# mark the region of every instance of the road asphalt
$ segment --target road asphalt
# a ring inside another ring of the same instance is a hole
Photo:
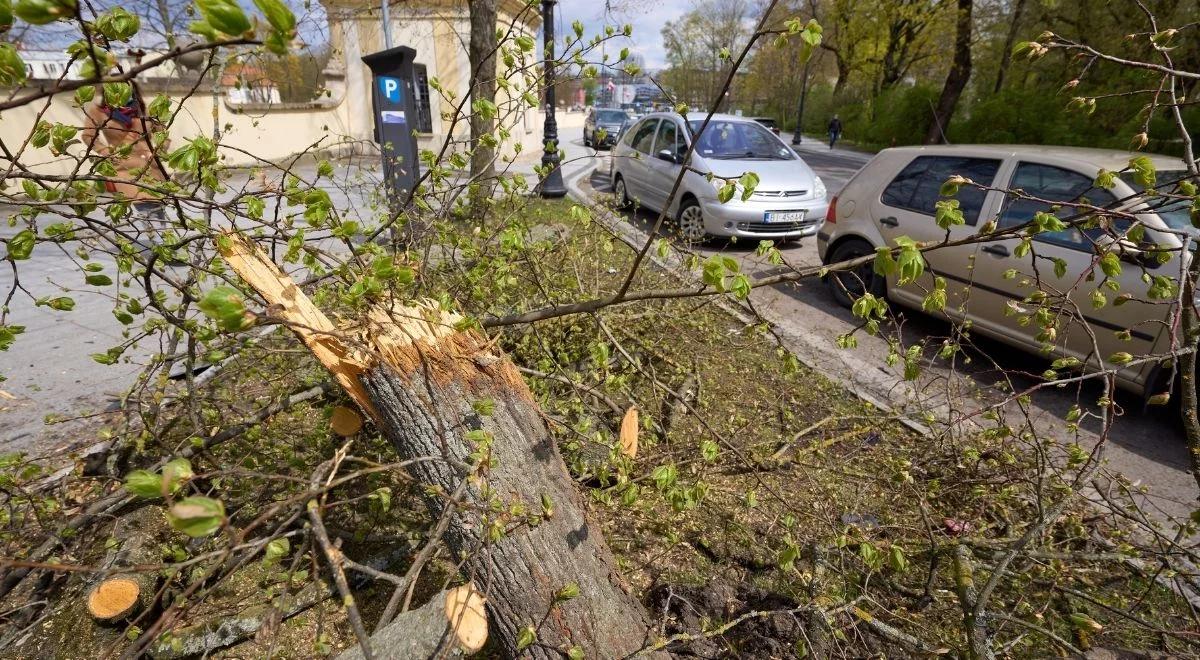
[[[9,322],[28,327],[9,352],[0,352],[0,373],[9,379],[0,383],[0,452],[18,450],[41,452],[96,440],[78,435],[89,431],[86,416],[113,408],[148,358],[162,347],[140,344],[121,364],[105,367],[93,362],[88,354],[101,352],[120,341],[125,328],[112,316],[111,291],[85,286],[72,255],[39,246],[31,260],[21,263],[20,282],[34,297],[70,290],[78,305],[70,314],[34,307],[27,299],[13,303]],[[994,400],[1000,394],[992,386],[1004,373],[1014,374],[1017,387],[1032,385],[1046,363],[995,343],[979,342],[988,359],[976,354],[969,364],[932,361],[917,384],[905,383],[897,368],[886,366],[887,344],[881,340],[860,334],[860,347],[849,351],[836,348],[834,339],[856,325],[850,313],[838,306],[820,281],[808,281],[756,290],[750,299],[757,313],[778,325],[779,333],[802,360],[868,398],[924,421],[918,411],[935,410],[946,420],[978,408],[975,399]],[[1181,428],[1164,409],[1144,413],[1139,402],[1123,396],[1117,398],[1126,411],[1114,426],[1107,453],[1111,470],[1150,490],[1143,503],[1163,517],[1187,516],[1196,506],[1196,484],[1191,477]],[[580,127],[563,127],[564,177],[579,196],[595,200],[608,191],[608,154],[583,147]],[[1046,390],[1035,395],[1030,417],[1038,433],[1066,439],[1066,412],[1077,402],[1095,401],[1100,389],[1089,385],[1080,390]],[[842,148],[830,151],[826,145],[807,139],[797,149],[835,194],[871,155]],[[368,213],[367,186],[349,185],[375,175],[372,161],[338,168],[341,185],[332,191],[336,207],[348,213]],[[904,344],[947,334],[947,325],[929,316],[898,310]],[[762,275],[779,271],[753,254],[755,245],[714,243],[699,250],[704,254],[719,252],[735,257],[747,274]],[[781,247],[786,261],[797,266],[818,264],[814,240],[808,239]],[[626,216],[628,227],[644,238],[656,216],[641,212]],[[537,155],[525,154],[510,169],[530,175]],[[85,416],[81,421],[44,425],[45,415]],[[0,292],[7,293],[13,282],[11,269],[0,270]],[[1098,441],[1094,428],[1083,428],[1079,440],[1084,445]],[[2,225],[0,241],[17,231]],[[973,422],[964,419],[955,428],[968,428]],[[105,272],[113,272],[112,263],[105,263]]]
[[[749,301],[758,314],[777,325],[777,333],[801,360],[872,402],[883,404],[923,425],[930,410],[938,421],[953,420],[952,433],[967,432],[977,424],[970,415],[984,403],[1003,399],[1002,380],[1009,379],[1018,390],[1037,384],[1048,361],[976,336],[977,349],[952,365],[940,359],[929,359],[917,383],[904,381],[901,365],[887,366],[889,347],[885,340],[858,332],[859,346],[849,351],[836,347],[835,338],[859,325],[849,311],[840,307],[821,281],[814,279],[755,290]],[[1170,407],[1145,410],[1140,399],[1120,393],[1116,401],[1125,413],[1113,426],[1106,444],[1107,478],[1098,485],[1109,485],[1118,473],[1147,492],[1137,497],[1140,505],[1158,520],[1186,518],[1196,508],[1197,486],[1191,474],[1183,432]],[[1086,407],[1101,396],[1100,384],[1093,382],[1078,388],[1040,390],[1033,396],[1028,419],[1038,434],[1090,448],[1100,440],[1095,419],[1085,423],[1076,438],[1068,430],[1067,414],[1076,403]],[[833,196],[871,158],[870,154],[839,147],[831,151],[827,144],[806,138],[796,151],[821,176]],[[949,323],[895,306],[903,346],[949,335]],[[781,271],[754,254],[755,244],[714,241],[695,250],[703,257],[719,252],[736,258],[744,272],[760,277]],[[610,191],[608,153],[599,152],[593,172],[570,181],[574,195],[600,202]],[[790,266],[819,266],[814,238],[779,246]],[[654,226],[657,214],[641,210],[624,212],[624,221],[644,238]],[[1094,490],[1085,495],[1099,497]]]

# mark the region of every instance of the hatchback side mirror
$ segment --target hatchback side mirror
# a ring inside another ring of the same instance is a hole
[[[663,149],[657,153],[657,157],[662,160],[669,161],[667,162],[677,163],[677,157],[673,151],[669,149]]]

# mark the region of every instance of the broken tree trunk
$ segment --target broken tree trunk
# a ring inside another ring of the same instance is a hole
[[[461,563],[461,573],[486,595],[490,635],[506,656],[517,656],[521,631],[528,626],[536,628],[536,640],[521,657],[557,658],[577,646],[589,657],[623,657],[645,646],[652,631],[647,614],[622,581],[599,526],[590,520],[537,405],[513,363],[477,333],[454,329],[460,318],[431,304],[373,309],[353,329],[336,329],[287,276],[245,239],[231,234],[221,244],[229,265],[265,299],[274,314],[290,326],[388,437],[401,459],[416,461],[407,469],[420,485],[435,519],[454,506],[445,542]],[[458,501],[450,503],[450,494],[458,492]]]

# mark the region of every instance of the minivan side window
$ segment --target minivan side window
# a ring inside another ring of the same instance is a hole
[[[677,154],[677,124],[671,120],[665,120],[660,123],[660,127],[654,148],[655,155],[663,150],[670,150],[673,154]]]
[[[993,183],[1001,161],[997,159],[974,158],[953,156],[919,156],[906,166],[888,185],[881,196],[881,202],[885,205],[933,216],[936,211],[936,203],[941,200],[940,189],[943,183],[952,176],[960,175],[987,187]],[[975,226],[987,192],[976,187],[963,185],[955,197],[959,202],[966,224]]]
[[[1079,215],[1079,211],[1067,203],[1084,203],[1106,208],[1116,202],[1115,196],[1108,191],[1095,186],[1093,178],[1078,172],[1048,165],[1020,161],[1017,166],[1008,187],[1014,190],[1020,190],[1029,196],[1063,204],[1054,214],[1064,219]],[[1021,199],[1009,194],[999,222],[999,228],[1018,226],[1029,221],[1039,212],[1052,212],[1051,205],[1027,199]],[[1082,250],[1091,250],[1092,242],[1078,229],[1071,227],[1061,232],[1044,232],[1036,235],[1034,239]],[[1098,230],[1088,230],[1088,235],[1094,237],[1099,235]],[[1128,228],[1127,222],[1123,228],[1119,222],[1116,227],[1118,232]]]
[[[633,140],[635,135],[648,120],[644,120],[636,124],[635,124],[623,133],[620,139],[620,143],[631,148],[633,145]]]
[[[651,151],[655,134],[659,121],[658,119],[649,119],[639,125],[633,133],[631,142],[631,146],[638,151],[648,155]]]

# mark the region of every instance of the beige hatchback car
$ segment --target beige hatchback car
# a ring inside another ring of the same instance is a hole
[[[970,321],[975,331],[1030,352],[1040,353],[1039,326],[1027,318],[1037,306],[1022,303],[1037,287],[1051,295],[1066,293],[1093,332],[1088,333],[1075,316],[1055,330],[1055,357],[1073,357],[1094,368],[1118,352],[1146,355],[1168,350],[1172,334],[1168,317],[1172,306],[1148,301],[1147,274],[1179,278],[1181,237],[1165,229],[1194,232],[1186,205],[1161,205],[1151,213],[1143,201],[1123,201],[1142,191],[1132,175],[1121,173],[1110,190],[1094,186],[1099,171],[1120,172],[1129,168],[1130,153],[1084,148],[994,145],[887,148],[861,169],[831,201],[826,219],[818,233],[818,251],[823,263],[830,264],[874,253],[878,246],[894,247],[902,235],[921,242],[957,241],[975,235],[983,223],[994,218],[1001,229],[1029,222],[1037,212],[1054,212],[1063,219],[1074,213],[1073,207],[1054,207],[1000,192],[1020,188],[1030,197],[1067,203],[1085,200],[1097,206],[1135,212],[1146,229],[1144,241],[1174,249],[1167,264],[1152,263],[1135,249],[1125,250],[1118,285],[1133,298],[1121,306],[1112,304],[1117,294],[1103,287],[1108,303],[1094,307],[1092,297],[1104,278],[1096,264],[1096,243],[1112,239],[1100,229],[1069,229],[1035,235],[1031,252],[1020,258],[1014,253],[1021,239],[1012,238],[925,251],[926,271],[916,282],[897,287],[896,276],[880,277],[870,263],[855,270],[831,274],[827,280],[838,303],[848,306],[866,290],[904,306],[919,309],[937,274],[947,282],[944,314],[956,321]],[[957,196],[966,223],[943,230],[933,220],[941,184],[956,174],[999,191],[962,186]],[[1135,362],[1117,370],[1118,385],[1145,398],[1162,390],[1164,371],[1157,361]],[[1182,160],[1162,156],[1150,156],[1160,182],[1174,181],[1186,173]],[[1087,278],[1094,267],[1097,277]]]

